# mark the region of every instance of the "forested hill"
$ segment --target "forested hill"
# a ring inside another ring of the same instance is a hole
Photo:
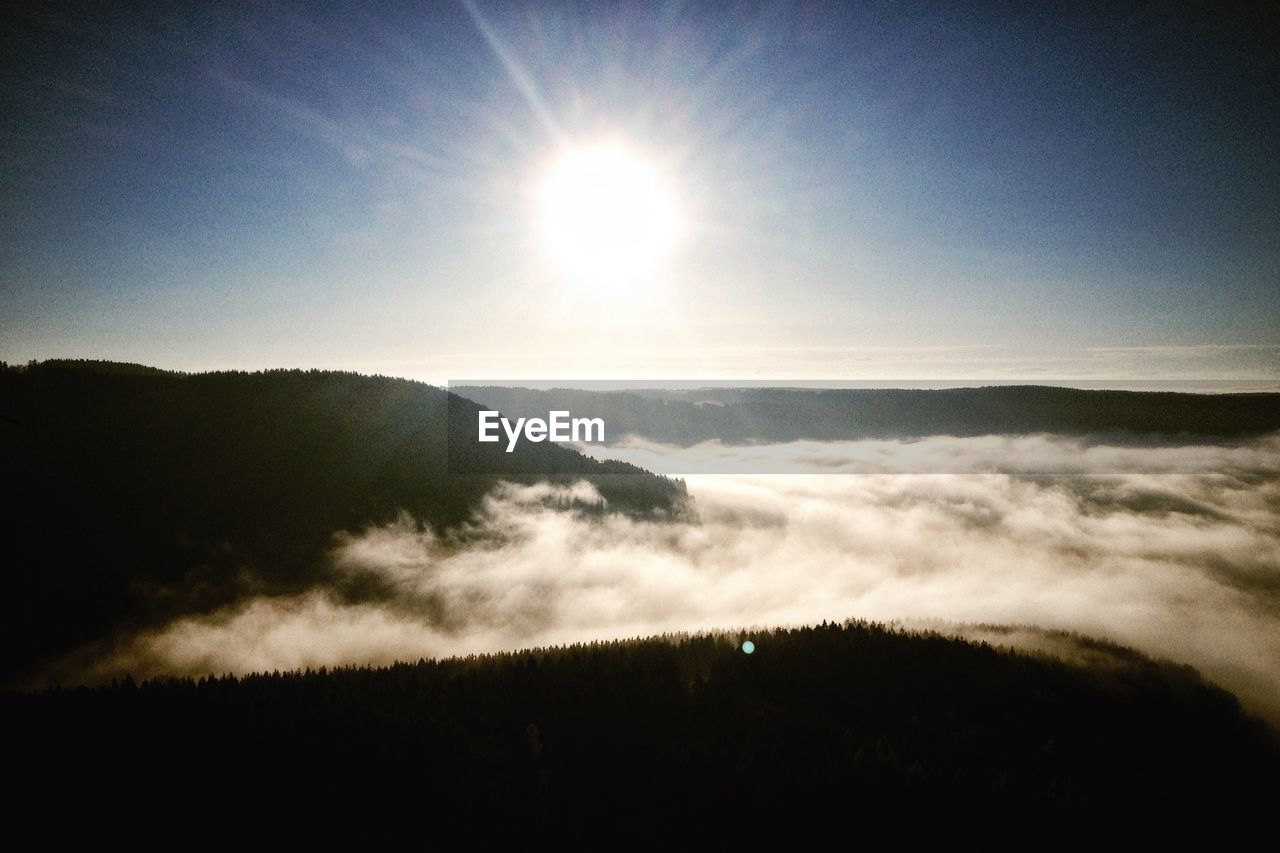
[[[931,849],[977,841],[983,849],[1069,849],[1170,840],[1232,850],[1249,831],[1269,831],[1280,772],[1274,741],[1263,725],[1242,715],[1234,700],[1184,668],[1160,665],[1118,648],[1091,669],[1006,652],[936,635],[909,634],[862,623],[728,635],[662,638],[395,666],[148,683],[0,698],[13,742],[5,760],[16,786],[8,804],[16,815],[51,802],[77,818],[69,828],[98,834],[120,816],[144,813],[153,836],[165,820],[181,821],[183,831],[241,840],[247,824],[236,816],[260,810],[274,816],[253,830],[255,839],[355,841],[415,847],[427,840],[458,838],[485,849],[742,849],[848,846],[858,849]],[[745,636],[754,639],[754,655],[739,650]]]
[[[0,368],[0,464],[9,498],[4,524],[5,576],[0,682],[29,669],[42,659],[121,628],[215,608],[249,592],[286,592],[308,586],[324,568],[322,557],[336,532],[389,521],[402,509],[433,526],[444,526],[468,517],[497,480],[538,480],[592,480],[613,509],[638,513],[671,513],[684,501],[684,485],[617,462],[600,463],[558,445],[523,442],[510,455],[490,444],[485,476],[450,476],[445,463],[451,417],[457,432],[474,436],[476,406],[423,383],[349,373],[285,371],[185,374],[100,362],[48,362],[20,368]]]
[[[622,391],[538,390],[493,386],[454,386],[454,392],[512,416],[544,416],[550,409],[565,409],[582,416],[602,417],[607,425],[606,439],[611,442],[630,434],[661,442],[686,446],[713,439],[733,443],[906,438],[1044,433],[1125,440],[1170,442],[1243,438],[1280,430],[1280,393],[1205,394],[1088,390],[1042,386],[999,386],[929,390],[887,389],[710,388],[686,391]]]

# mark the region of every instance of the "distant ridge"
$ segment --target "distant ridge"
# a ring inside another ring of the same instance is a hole
[[[804,440],[849,440],[1050,433],[1071,436],[1099,436],[1114,441],[1181,443],[1190,440],[1236,440],[1280,430],[1280,393],[1194,394],[1175,392],[1088,390],[1036,385],[937,389],[704,388],[695,390],[587,391],[565,389],[535,390],[512,387],[457,385],[453,391],[512,416],[527,416],[557,408],[603,417],[610,428],[605,437],[613,442],[629,434],[685,446],[715,439],[727,443],[762,443]]]
[[[136,363],[89,359],[50,359],[30,366],[36,367],[76,369],[96,372],[111,375],[180,375],[182,371],[164,369]]]

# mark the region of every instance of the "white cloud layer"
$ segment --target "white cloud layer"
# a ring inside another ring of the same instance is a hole
[[[389,661],[664,632],[845,619],[1003,623],[1079,632],[1123,643],[1155,656],[1192,664],[1272,720],[1280,720],[1280,482],[1274,437],[1241,448],[1103,449],[1128,456],[1129,467],[1160,472],[1103,476],[1006,474],[871,474],[851,476],[690,476],[698,520],[673,524],[557,510],[551,487],[504,488],[492,495],[469,527],[439,538],[410,520],[339,539],[333,553],[334,583],[293,598],[258,598],[213,616],[186,618],[123,643],[97,673],[202,673]],[[1009,444],[1005,439],[949,439],[937,452],[982,468],[995,452],[1026,460],[1031,470],[1097,470],[1096,459],[1075,468],[1058,464],[1080,451],[1072,442],[1039,437]],[[647,449],[690,471],[732,448]],[[578,485],[574,497],[592,498],[590,486]]]

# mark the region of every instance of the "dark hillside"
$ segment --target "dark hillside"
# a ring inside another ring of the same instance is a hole
[[[556,445],[524,443],[511,455],[487,445],[492,457],[485,476],[451,476],[445,464],[449,417],[464,419],[455,429],[475,430],[474,405],[462,400],[446,406],[446,391],[417,382],[323,371],[187,374],[99,362],[52,362],[0,372],[0,463],[10,497],[4,532],[7,551],[0,680],[29,672],[41,660],[121,628],[213,609],[248,593],[285,593],[306,587],[325,571],[323,557],[335,532],[390,521],[401,509],[436,527],[465,519],[499,479],[560,481],[591,479],[614,509],[646,514],[678,511],[684,486],[618,462],[600,463]]]
[[[11,740],[5,768],[17,785],[10,806],[55,802],[97,833],[92,817],[172,815],[203,836],[240,837],[251,814],[267,821],[256,833],[289,841],[362,839],[418,845],[458,837],[476,845],[662,849],[780,842],[808,846],[824,838],[858,848],[978,840],[986,847],[1041,848],[1099,840],[1190,838],[1207,831],[1222,841],[1267,821],[1277,793],[1280,765],[1268,731],[1244,716],[1231,696],[1202,682],[1189,670],[1156,664],[1134,655],[1126,663],[1086,669],[946,638],[851,624],[752,633],[757,651],[748,657],[733,636],[654,639],[368,669],[150,683],[0,699]]]

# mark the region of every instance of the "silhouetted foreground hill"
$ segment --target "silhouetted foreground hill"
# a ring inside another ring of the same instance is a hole
[[[1113,441],[1131,439],[1172,441],[1240,438],[1280,430],[1280,393],[1210,394],[1084,390],[1043,386],[982,387],[932,390],[858,389],[712,388],[684,391],[599,392],[558,389],[546,391],[490,386],[454,386],[452,391],[512,417],[543,416],[551,409],[567,409],[577,415],[604,418],[610,443],[630,434],[661,442],[687,446],[714,439],[727,443],[907,438],[1042,433],[1076,436],[1104,436]]]
[[[510,455],[494,444],[476,450],[490,454],[486,476],[449,476],[445,449],[451,425],[474,436],[476,406],[462,400],[446,406],[446,391],[413,381],[321,371],[185,374],[100,362],[49,362],[20,369],[0,368],[0,463],[9,505],[3,525],[5,579],[0,680],[31,673],[41,660],[119,629],[152,623],[185,613],[205,612],[248,594],[283,593],[308,587],[328,568],[322,559],[335,532],[390,521],[400,509],[440,527],[468,517],[499,478],[518,482],[591,480],[613,508],[638,513],[672,513],[684,498],[684,485],[617,462],[600,463],[557,445],[523,443]]]
[[[253,838],[396,841],[421,846],[455,838],[469,846],[641,848],[811,843],[825,831],[837,843],[857,848],[977,840],[985,847],[1053,848],[1073,839],[1091,844],[1211,833],[1219,842],[1270,819],[1280,767],[1268,730],[1241,714],[1233,698],[1184,670],[1132,657],[1115,667],[1086,669],[937,636],[897,632],[864,623],[754,633],[755,654],[742,654],[738,636],[651,639],[365,669],[158,682],[4,697],[13,815],[47,802],[92,834],[133,819],[151,833],[173,820],[197,835],[242,837],[252,816]]]

